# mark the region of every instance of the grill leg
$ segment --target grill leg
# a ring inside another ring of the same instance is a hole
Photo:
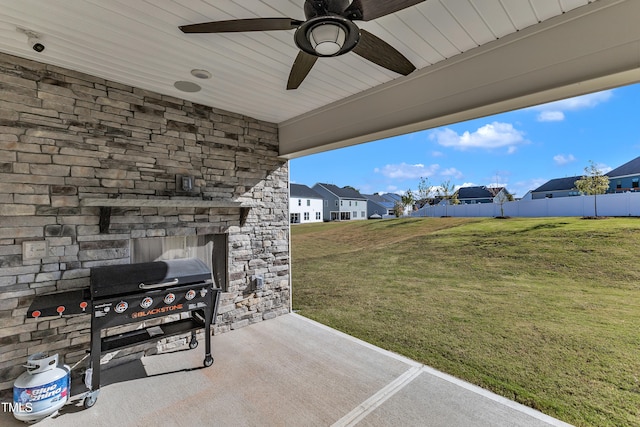
[[[100,389],[100,367],[101,345],[101,339],[100,328],[94,327],[92,325],[91,348],[91,352],[90,356],[92,371],[91,391]]]
[[[214,360],[212,356],[211,349],[211,325],[213,321],[214,312],[216,312],[215,305],[217,298],[215,297],[216,293],[212,291],[208,293],[209,297],[208,305],[209,309],[205,310],[205,323],[204,327],[205,341],[205,353],[204,366],[208,367],[212,365]]]
[[[205,352],[204,367],[208,367],[212,365],[214,360],[213,359],[211,352],[211,346],[210,323],[208,320],[205,324],[204,332],[205,334]]]
[[[100,385],[100,367],[101,345],[101,339],[100,328],[97,328],[94,322],[94,316],[92,312],[92,323],[90,361],[91,375],[90,391],[86,393],[84,400],[84,407],[88,409],[94,405],[98,396]]]

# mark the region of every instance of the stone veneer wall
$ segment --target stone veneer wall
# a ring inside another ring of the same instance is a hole
[[[89,286],[90,266],[129,262],[130,239],[158,236],[186,236],[228,232],[229,276],[227,292],[222,294],[215,334],[289,312],[288,162],[278,159],[278,137],[276,125],[53,66],[0,54],[0,391],[11,387],[28,355],[40,351],[57,352],[70,364],[81,358],[89,345],[90,316],[82,315],[57,318],[26,319],[27,308],[35,295]],[[207,200],[250,201],[256,204],[241,227],[238,208],[113,208],[109,233],[99,233],[99,208],[82,206],[81,199],[103,197],[167,199],[178,195]],[[23,256],[23,241],[48,241],[48,255],[42,259],[26,260]],[[176,192],[176,175],[195,176],[195,190],[188,194]],[[251,275],[262,274],[266,282],[262,291],[251,291]]]

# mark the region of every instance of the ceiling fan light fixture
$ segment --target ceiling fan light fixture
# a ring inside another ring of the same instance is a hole
[[[324,23],[320,23],[310,29],[308,35],[311,45],[316,53],[321,56],[332,56],[341,51],[346,39],[346,31],[341,25],[331,22],[326,22]]]
[[[295,33],[294,39],[297,46],[303,51],[311,55],[318,57],[325,57],[338,56],[346,53],[350,51],[355,47],[359,40],[360,34],[358,27],[352,22],[340,16],[319,16],[302,23]]]

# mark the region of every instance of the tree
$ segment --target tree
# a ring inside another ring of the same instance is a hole
[[[504,211],[504,204],[508,201],[514,201],[513,195],[507,190],[506,185],[501,185],[501,175],[500,171],[496,171],[495,176],[495,184],[489,187],[493,189],[492,193],[494,193],[494,203],[497,202],[500,206],[500,212],[501,210],[500,218],[505,218]]]
[[[594,196],[594,216],[598,218],[597,207],[597,195],[605,193],[609,187],[609,177],[605,175],[601,172],[593,161],[590,161],[590,165],[584,168],[585,172],[585,176],[575,182],[576,189],[583,194]]]
[[[401,202],[403,206],[403,207],[407,208],[408,207],[412,207],[414,203],[415,199],[415,198],[411,189],[409,189],[405,194],[401,196]]]
[[[497,187],[496,190],[498,191],[495,197],[494,196],[494,201],[497,201],[500,206],[501,215],[501,219],[505,217],[504,212],[504,203],[512,201],[514,201],[514,198],[512,194],[508,192],[508,190],[504,187]]]
[[[459,202],[457,198],[457,194],[454,193],[455,187],[450,180],[445,180],[447,181],[442,182],[439,189],[437,191],[439,196],[445,200],[445,216],[447,216],[447,208],[448,204],[458,204]]]
[[[418,186],[418,191],[417,193],[419,202],[422,202],[422,206],[419,207],[425,206],[428,202],[432,187],[429,182],[428,178],[421,177]]]
[[[400,201],[399,201],[395,203],[393,209],[395,217],[398,218],[402,215],[404,211],[404,207]]]

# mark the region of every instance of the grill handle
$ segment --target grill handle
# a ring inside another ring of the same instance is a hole
[[[139,286],[140,289],[147,289],[145,290],[152,289],[163,288],[168,286],[177,285],[179,282],[179,280],[180,279],[176,278],[171,281],[155,284],[150,284],[140,283]]]

